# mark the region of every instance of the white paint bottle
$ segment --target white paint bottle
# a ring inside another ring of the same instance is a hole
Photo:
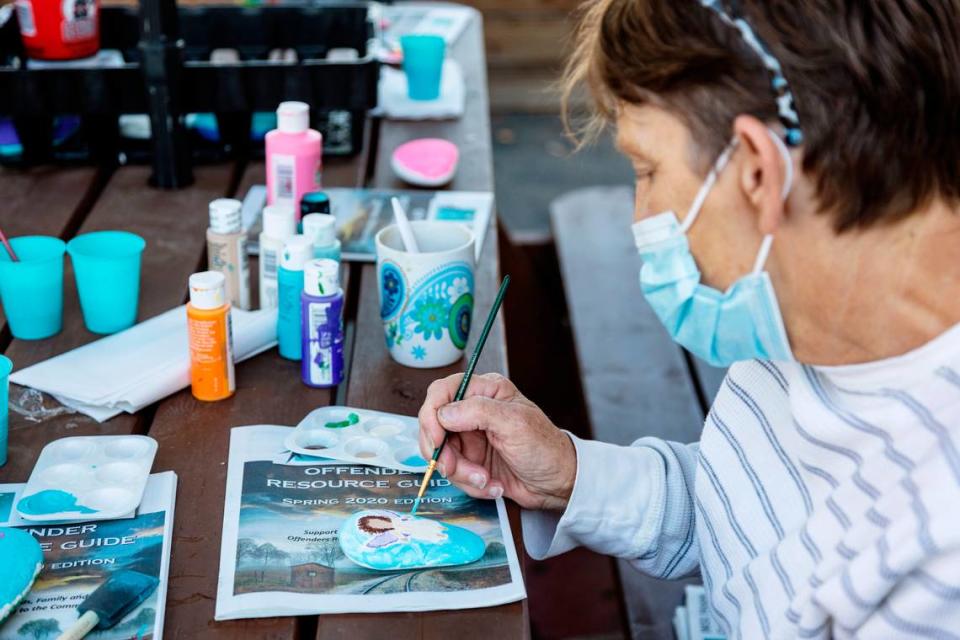
[[[246,252],[246,234],[242,231],[241,212],[242,204],[238,199],[220,198],[209,203],[210,226],[207,231],[208,270],[222,272],[225,276],[227,297],[233,307],[245,310],[250,310],[250,287],[249,264]]]
[[[296,220],[294,207],[284,204],[275,204],[264,207],[262,217],[263,230],[259,236],[259,292],[261,309],[278,308],[278,286],[277,275],[282,251],[285,241],[296,234]]]

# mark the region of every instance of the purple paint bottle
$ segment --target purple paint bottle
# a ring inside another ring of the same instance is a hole
[[[304,290],[302,294],[302,381],[310,387],[333,387],[342,382],[344,375],[343,343],[344,337],[342,320],[344,296],[339,284],[339,263],[329,259],[316,259],[306,263],[304,270]]]

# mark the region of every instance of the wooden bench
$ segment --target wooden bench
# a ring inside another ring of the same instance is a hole
[[[697,441],[708,408],[725,372],[701,362],[673,343],[640,293],[638,278],[640,263],[630,231],[634,201],[632,187],[591,187],[568,193],[551,203],[551,220],[576,351],[582,387],[593,438],[626,446],[641,436],[653,436],[681,442]],[[653,640],[673,638],[671,619],[675,605],[682,603],[684,581],[662,581],[643,575],[625,561],[618,562],[624,604],[632,637]]]

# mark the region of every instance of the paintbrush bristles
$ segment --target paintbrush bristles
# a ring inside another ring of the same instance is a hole
[[[425,472],[418,494],[411,512],[411,514],[415,514],[421,502],[423,496],[429,483],[431,477],[436,467],[436,460],[431,459]]]

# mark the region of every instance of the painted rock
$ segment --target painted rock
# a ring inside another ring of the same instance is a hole
[[[0,581],[0,623],[15,610],[17,605],[28,593],[42,567],[43,559],[41,548],[36,539],[27,532],[17,529],[0,527],[0,576],[4,576]]]
[[[437,187],[445,185],[451,181],[456,171],[459,158],[459,150],[455,144],[447,140],[436,138],[425,138],[412,140],[398,146],[391,157],[391,166],[398,177],[412,185],[427,187]]]
[[[485,543],[480,536],[464,528],[413,515],[385,510],[369,510],[356,513],[347,519],[340,528],[339,541],[345,555],[356,564],[375,570],[396,570],[463,565],[479,560],[485,552]]]

